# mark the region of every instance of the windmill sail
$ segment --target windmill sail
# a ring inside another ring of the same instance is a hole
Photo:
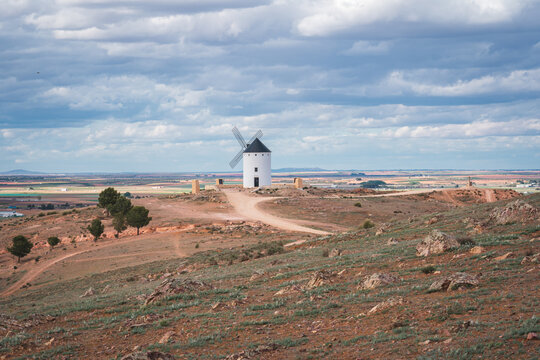
[[[254,136],[253,134],[253,136],[248,142],[248,144],[250,144],[257,138],[262,138],[263,134],[261,130],[258,130]]]
[[[230,162],[229,165],[232,167],[230,168],[234,168],[242,158],[244,150],[243,148]]]
[[[239,142],[243,149],[244,149],[248,146],[247,145],[244,139],[236,126],[232,129],[232,131],[238,142]]]

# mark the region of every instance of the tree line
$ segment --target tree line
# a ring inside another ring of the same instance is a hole
[[[120,233],[125,230],[130,226],[137,228],[137,235],[140,235],[140,228],[149,224],[152,218],[148,216],[150,211],[143,206],[133,206],[130,199],[123,195],[117,192],[114,188],[110,187],[102,191],[99,195],[98,202],[98,207],[105,208],[107,216],[113,216],[112,224],[116,232],[115,236],[118,238]],[[12,240],[12,245],[6,250],[18,258],[18,263],[22,257],[29,254],[34,245],[24,235],[17,235]],[[104,226],[99,218],[95,218],[90,224],[87,229],[96,241],[100,238],[104,231]],[[55,237],[49,237],[47,241],[52,248],[60,243],[60,238]]]

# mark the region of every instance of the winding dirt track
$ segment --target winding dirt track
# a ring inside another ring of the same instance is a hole
[[[0,292],[0,297],[5,297],[13,294],[19,290],[24,285],[33,281],[41,275],[45,271],[52,266],[62,261],[81,254],[98,250],[108,247],[140,240],[141,238],[137,236],[131,236],[123,240],[119,240],[102,243],[96,243],[97,246],[87,249],[74,252],[43,262],[38,263],[39,265],[33,268],[26,273],[16,282]],[[181,257],[185,256],[177,246],[175,250],[177,256]],[[125,255],[114,256],[110,258],[123,257],[128,257],[132,255],[127,254]],[[74,260],[78,262],[87,261],[86,259],[82,259],[80,260]],[[135,254],[132,256],[140,256],[140,254]],[[87,260],[98,260],[98,258],[97,258]]]
[[[309,233],[319,235],[327,235],[331,233],[325,231],[313,229],[308,227],[302,226],[290,220],[274,216],[261,210],[259,204],[265,201],[274,200],[278,198],[272,197],[267,198],[250,196],[244,192],[240,192],[227,189],[222,190],[226,195],[230,203],[234,208],[238,214],[247,219],[258,221],[283,230]]]

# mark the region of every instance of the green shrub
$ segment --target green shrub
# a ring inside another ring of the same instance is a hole
[[[358,202],[353,205],[357,207],[362,207],[362,204],[359,202]]]
[[[421,272],[425,274],[429,274],[434,272],[435,270],[436,272],[436,268],[432,265],[428,265],[430,266],[426,266],[422,268],[421,267]]]
[[[375,226],[374,223],[369,220],[365,220],[365,221],[362,226],[362,228],[367,229],[371,228]]]

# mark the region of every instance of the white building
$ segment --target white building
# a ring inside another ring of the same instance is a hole
[[[20,217],[24,216],[25,215],[14,211],[10,211],[4,212],[6,211],[1,211],[0,214],[0,218]]]
[[[271,186],[271,152],[257,137],[253,142],[247,146],[243,153],[243,187],[247,188],[267,186]]]

